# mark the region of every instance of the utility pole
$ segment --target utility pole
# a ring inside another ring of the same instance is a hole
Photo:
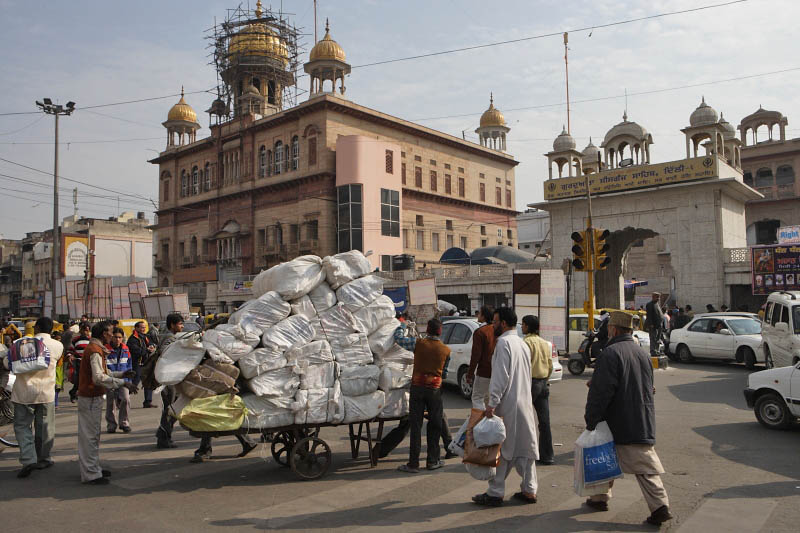
[[[36,104],[44,113],[54,115],[55,119],[54,169],[53,176],[54,185],[53,194],[53,250],[51,266],[51,316],[54,320],[57,318],[56,307],[56,287],[59,271],[60,248],[59,219],[58,171],[59,139],[59,115],[65,115],[66,116],[71,115],[75,108],[75,103],[70,101],[64,106],[58,104],[54,104],[50,98],[44,98],[42,102],[36,100]]]
[[[588,318],[587,322],[589,331],[594,330],[595,293],[594,286],[595,269],[594,238],[594,233],[592,219],[591,197],[589,185],[589,173],[584,173],[587,201],[587,210],[588,208],[586,233],[587,237],[587,264],[587,312]],[[598,164],[601,162],[600,154],[598,151]]]

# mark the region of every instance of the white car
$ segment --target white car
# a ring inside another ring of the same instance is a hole
[[[481,325],[473,318],[457,319],[453,318],[443,323],[441,341],[452,349],[447,369],[449,373],[443,382],[458,386],[461,394],[465,399],[470,399],[472,394],[472,385],[466,382],[466,377],[471,357],[473,332]],[[562,365],[559,363],[557,351],[550,342],[553,365],[553,372],[549,380],[550,382],[562,380]],[[521,327],[517,326],[517,331],[521,336]]]
[[[768,368],[794,365],[800,361],[800,291],[778,291],[769,295],[767,301],[762,328],[762,346]]]
[[[757,419],[763,426],[773,429],[782,429],[790,427],[795,420],[800,416],[800,362],[792,366],[771,369],[750,374],[748,378],[748,385],[744,392],[748,407],[753,408]]]
[[[671,330],[669,341],[670,351],[675,354],[678,360],[685,363],[693,361],[695,357],[702,358],[743,362],[748,369],[752,369],[759,362],[765,362],[761,344],[761,322],[750,316],[722,313],[707,313],[696,317],[683,328]]]

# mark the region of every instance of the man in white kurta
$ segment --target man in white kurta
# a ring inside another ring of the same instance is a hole
[[[501,447],[501,458],[494,478],[489,481],[489,486],[486,493],[473,497],[473,501],[480,505],[497,506],[502,505],[505,489],[505,481],[513,467],[522,477],[521,492],[514,494],[514,498],[526,503],[536,503],[537,485],[535,462],[539,457],[536,424],[531,393],[530,349],[516,333],[517,316],[511,308],[501,308],[495,312],[493,322],[498,339],[492,359],[492,373],[485,416],[490,417],[497,415],[502,417],[506,430],[506,438]]]

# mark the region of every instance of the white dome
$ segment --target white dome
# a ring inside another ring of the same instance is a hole
[[[646,129],[637,123],[635,122],[628,121],[627,112],[623,116],[623,121],[610,129],[605,136],[601,146],[604,147],[608,145],[610,141],[619,136],[630,136],[637,140],[643,140],[647,139],[651,144],[652,142]]]
[[[703,97],[700,105],[694,110],[690,116],[690,126],[694,127],[712,124],[718,122],[718,114],[714,109],[706,104]]]
[[[554,151],[559,152],[573,150],[577,147],[575,141],[567,131],[563,127],[561,134],[554,140],[553,147]]]
[[[582,154],[582,162],[584,165],[589,164],[596,163],[598,159],[598,154],[600,153],[600,149],[596,146],[595,146],[590,138],[589,144],[583,149]]]
[[[728,122],[724,117],[721,112],[720,114],[719,124],[724,128],[723,137],[726,141],[727,140],[731,139],[736,137],[736,131],[733,125]]]

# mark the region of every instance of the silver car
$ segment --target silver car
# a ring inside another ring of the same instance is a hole
[[[739,314],[715,313],[707,313],[696,317],[684,327],[670,331],[669,344],[670,350],[682,362],[690,362],[697,358],[701,358],[743,362],[748,369],[752,369],[759,362],[765,362],[761,344],[761,322],[753,317]]]

